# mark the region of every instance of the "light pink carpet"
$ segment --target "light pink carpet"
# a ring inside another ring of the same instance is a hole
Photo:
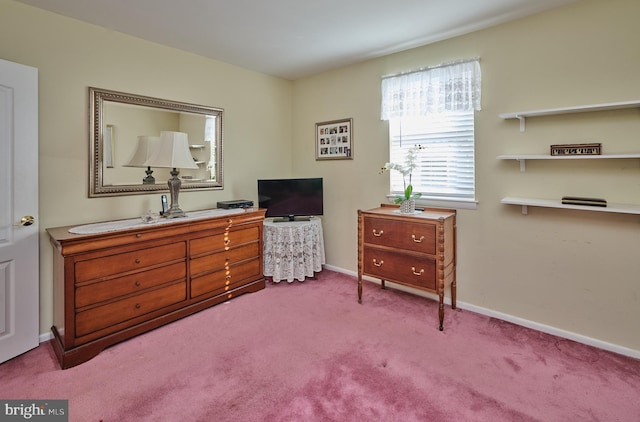
[[[96,358],[69,370],[59,370],[49,343],[0,366],[0,399],[69,399],[70,421],[403,421],[603,421],[640,421],[640,361],[632,359],[465,311],[446,308],[444,332],[438,331],[437,302],[365,282],[362,306],[357,303],[356,278],[325,270],[318,279],[292,283],[268,284],[265,290],[238,298],[107,349]]]

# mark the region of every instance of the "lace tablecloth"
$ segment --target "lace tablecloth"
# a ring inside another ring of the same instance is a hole
[[[324,242],[321,219],[313,216],[310,221],[276,222],[265,220],[263,231],[264,255],[264,275],[273,279],[275,283],[285,280],[290,283],[295,280],[304,281],[306,277],[314,277],[314,273],[322,270],[322,266],[325,262]]]

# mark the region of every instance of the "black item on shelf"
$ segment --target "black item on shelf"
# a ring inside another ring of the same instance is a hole
[[[599,198],[578,197],[568,196],[564,196],[562,199],[562,204],[573,205],[582,205],[589,206],[606,207],[607,205],[607,201],[603,199]]]

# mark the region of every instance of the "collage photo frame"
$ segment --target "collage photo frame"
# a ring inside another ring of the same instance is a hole
[[[316,123],[316,160],[326,160],[353,159],[353,118],[343,119]]]

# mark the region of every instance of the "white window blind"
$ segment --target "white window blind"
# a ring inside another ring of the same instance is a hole
[[[390,162],[399,163],[404,162],[408,149],[417,144],[422,147],[418,151],[418,167],[412,174],[413,191],[422,193],[423,197],[450,200],[475,200],[474,132],[474,111],[460,111],[457,112],[433,113],[426,117],[389,120]],[[404,183],[401,173],[391,171],[391,193],[400,195],[404,190]]]
[[[211,181],[216,179],[216,169],[215,167],[217,150],[216,152],[216,116],[207,115],[205,119],[204,137],[204,141],[209,144],[209,157],[207,165],[209,172]]]
[[[384,77],[382,81],[382,103],[381,118],[389,121],[390,163],[404,163],[408,149],[417,144],[422,147],[418,152],[418,167],[413,171],[411,183],[414,191],[422,193],[423,198],[430,199],[469,201],[475,200],[474,110],[480,110],[481,86],[479,59],[469,59]],[[404,190],[404,182],[401,174],[391,171],[391,194],[401,194]]]

